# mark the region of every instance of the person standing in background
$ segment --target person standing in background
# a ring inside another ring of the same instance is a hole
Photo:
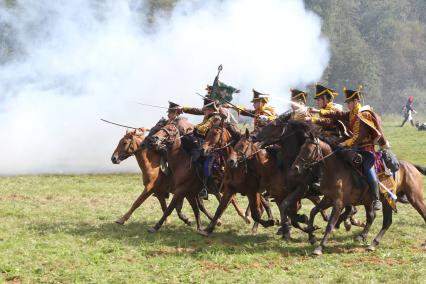
[[[403,108],[403,113],[404,119],[401,125],[402,128],[408,119],[413,127],[414,125],[412,114],[417,112],[413,109],[413,104],[414,98],[413,96],[409,96],[406,104]]]

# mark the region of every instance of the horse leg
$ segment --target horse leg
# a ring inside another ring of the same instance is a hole
[[[153,233],[159,230],[166,219],[172,212],[175,208],[178,202],[180,202],[183,198],[183,197],[177,194],[175,194],[172,199],[169,205],[164,212],[162,217],[161,218],[156,224],[154,227],[148,229],[148,232]]]
[[[352,213],[350,217],[350,223],[355,226],[359,227],[363,227],[365,226],[365,222],[363,222],[355,218],[354,216],[357,214],[358,210],[355,206],[352,206]]]
[[[271,207],[270,206],[269,200],[262,195],[260,196],[261,198],[261,203],[267,214],[268,218],[268,220],[274,220]]]
[[[321,202],[321,198],[318,196],[311,196],[306,198],[308,199],[316,206]],[[328,222],[329,217],[328,216],[326,212],[324,211],[326,210],[321,210],[320,212],[324,221],[327,222]]]
[[[235,209],[237,213],[246,223],[246,224],[250,224],[251,222],[247,215],[246,216],[247,212],[243,214],[243,211],[234,195],[233,194],[231,201],[231,203]],[[215,195],[217,199],[219,203],[221,198],[222,198],[222,195],[223,194],[219,193],[216,195],[215,193]]]
[[[184,199],[181,199],[176,205],[176,211],[178,216],[186,225],[191,226],[192,224],[192,223],[189,219],[182,211]]]
[[[416,194],[411,193],[413,192],[408,192],[407,195],[407,197],[409,201],[411,204],[423,218],[426,223],[426,205],[423,199],[422,188],[421,183],[420,186],[417,188],[420,188],[420,192],[416,192]],[[426,249],[426,240],[421,246],[422,246],[422,248]]]
[[[209,213],[205,207],[204,202],[201,198],[197,197],[199,196],[197,194],[196,200],[200,210],[205,214],[210,221],[213,219],[213,216]],[[218,221],[218,226],[220,226],[219,223],[221,221]]]
[[[340,228],[340,224],[343,222],[345,222],[345,227],[348,232],[350,230],[350,226],[348,227],[346,222],[349,222],[349,216],[351,215],[352,211],[352,206],[350,205],[348,205],[340,216],[337,222],[335,227],[338,229]]]
[[[129,210],[121,217],[114,222],[123,226],[125,222],[126,222],[137,208],[141,206],[144,201],[153,193],[152,186],[150,187],[147,186],[139,196],[134,202]]]
[[[372,243],[368,246],[367,250],[370,251],[374,251],[376,246],[378,246],[382,238],[391,225],[392,223],[392,216],[393,214],[392,209],[388,203],[387,202],[383,202],[383,206],[382,210],[383,214],[383,222],[382,227],[380,231],[374,239]]]
[[[332,231],[333,231],[334,227],[340,216],[342,209],[342,205],[335,203],[332,210],[330,218],[327,225],[325,233],[321,242],[319,246],[313,251],[313,255],[321,255],[324,248],[329,238]]]
[[[167,206],[166,201],[164,196],[157,196],[157,198],[160,204],[163,214],[164,214],[164,213],[167,208]],[[165,223],[168,224],[170,223],[170,218],[171,220],[170,216],[166,219]]]
[[[193,196],[186,197],[193,211],[194,215],[196,221],[197,231],[200,231],[201,229],[201,223],[200,212],[199,203],[197,202],[197,198],[199,198],[195,195],[191,195]]]
[[[254,191],[255,192],[250,192],[247,196],[249,200],[249,203],[253,220],[259,223],[264,227],[269,227],[274,225],[275,224],[274,220],[267,220],[265,221],[261,219],[260,208],[261,204],[260,195],[262,195],[258,192]]]
[[[307,232],[308,230],[308,237],[309,241],[312,245],[316,243],[316,237],[314,233],[316,229],[314,225],[314,221],[317,214],[323,210],[324,210],[332,206],[332,202],[329,198],[323,197],[319,203],[310,211],[310,216],[309,218]],[[330,218],[328,218],[329,220],[330,222]]]
[[[296,189],[296,190],[292,192],[281,202],[280,206],[280,210],[284,211],[282,212],[287,212],[289,207],[297,201],[302,199],[306,191],[306,187],[305,186],[301,186]],[[288,215],[291,216],[291,213]]]
[[[256,234],[258,230],[259,224],[258,222],[254,222],[253,226],[251,230],[252,234]],[[264,211],[265,211],[262,200],[261,202],[261,206],[259,207],[260,213],[260,217],[262,216]],[[264,196],[260,195],[262,199],[262,197]]]
[[[205,236],[207,236],[212,233],[219,219],[228,206],[230,201],[233,196],[233,192],[225,190],[225,191],[221,199],[218,207],[213,218],[210,223],[204,230],[198,232],[201,234]]]
[[[367,237],[369,231],[374,220],[376,216],[376,214],[371,205],[364,205],[366,212],[366,225],[365,225],[363,230],[360,235],[358,235],[355,239],[355,241],[365,241]]]

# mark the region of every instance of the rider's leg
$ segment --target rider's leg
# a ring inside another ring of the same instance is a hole
[[[373,166],[368,169],[367,170],[366,168],[364,173],[367,177],[368,182],[370,189],[372,193],[373,200],[372,205],[374,210],[380,210],[382,209],[382,205],[380,200],[379,189],[378,179],[374,166]]]

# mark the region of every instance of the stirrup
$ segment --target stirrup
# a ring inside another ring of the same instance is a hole
[[[200,192],[199,192],[198,196],[203,199],[206,200],[208,200],[208,194],[206,186],[205,188],[204,186]]]

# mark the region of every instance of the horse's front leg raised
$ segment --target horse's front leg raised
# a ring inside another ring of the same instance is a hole
[[[261,203],[260,193],[256,191],[253,190],[248,194],[247,195],[249,202],[250,207],[253,220],[259,223],[264,227],[268,227],[276,225],[275,224],[274,220],[266,220],[266,221],[261,219],[260,209]]]

